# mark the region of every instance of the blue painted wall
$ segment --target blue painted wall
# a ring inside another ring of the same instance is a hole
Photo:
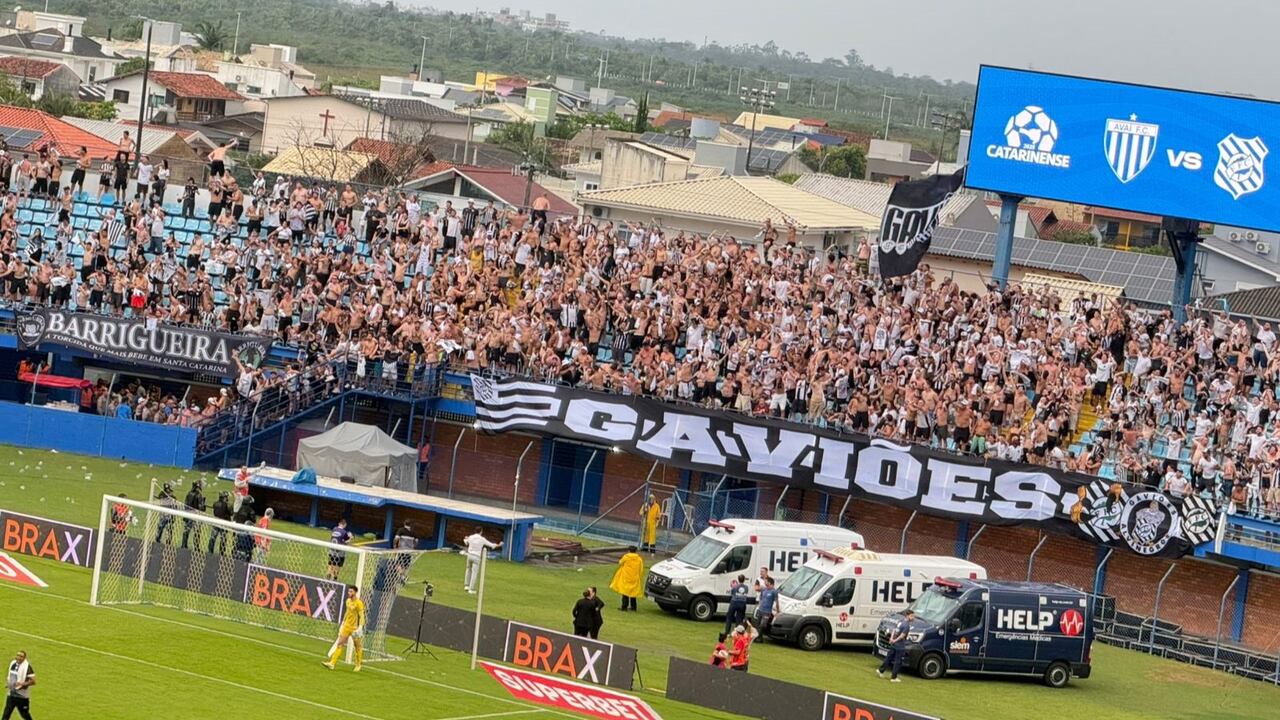
[[[139,462],[144,462],[190,468],[193,463],[197,433],[194,429],[62,411],[4,401],[0,401],[0,443],[57,450]]]

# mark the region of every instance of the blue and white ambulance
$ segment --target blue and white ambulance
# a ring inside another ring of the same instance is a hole
[[[1038,676],[1050,687],[1064,687],[1072,677],[1088,678],[1091,671],[1091,648],[1094,637],[1092,596],[1062,584],[938,578],[910,607],[916,614],[910,626],[905,665],[927,680],[939,678],[950,672],[1000,673]],[[890,634],[903,617],[897,612],[881,621],[876,640],[876,655],[887,655]]]

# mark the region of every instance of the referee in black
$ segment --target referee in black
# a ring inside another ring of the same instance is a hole
[[[6,699],[2,719],[9,720],[15,709],[23,720],[31,720],[30,708],[30,689],[36,682],[35,670],[28,661],[25,651],[19,650],[8,667],[6,682]]]

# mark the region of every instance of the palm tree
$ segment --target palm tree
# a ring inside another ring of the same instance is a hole
[[[207,50],[222,50],[226,43],[226,34],[220,21],[216,24],[205,21],[197,24],[194,35],[200,48]]]

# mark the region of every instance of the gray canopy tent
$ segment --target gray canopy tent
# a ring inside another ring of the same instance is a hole
[[[414,448],[398,442],[377,427],[351,422],[345,422],[321,434],[303,439],[299,443],[296,459],[298,468],[313,468],[317,474],[332,477],[351,477],[359,484],[397,489],[412,492],[416,491],[417,452]]]

